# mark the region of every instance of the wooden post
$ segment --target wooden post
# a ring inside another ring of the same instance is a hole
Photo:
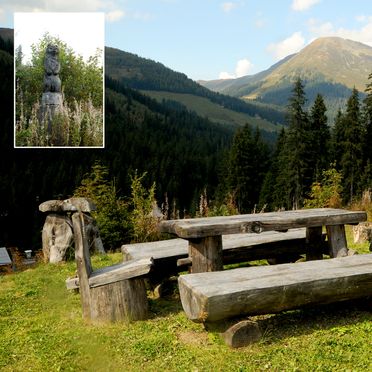
[[[330,226],[326,226],[328,239],[329,249],[330,255],[332,258],[348,256],[348,251],[346,238],[345,229],[344,225],[332,225]]]
[[[194,273],[215,271],[219,271],[223,270],[222,249],[222,235],[218,235],[214,236],[197,239],[189,239],[189,257],[192,257],[192,261],[191,272]]]
[[[88,243],[85,235],[84,222],[84,213],[78,212],[72,215],[73,228],[74,232],[75,246],[75,258],[77,266],[78,275],[79,279],[80,293],[82,307],[83,317],[87,319],[91,319],[91,296],[89,282],[89,278],[92,272]]]
[[[310,227],[306,229],[306,260],[308,261],[315,260],[319,260],[323,258],[322,247],[322,226],[318,226],[320,227]]]

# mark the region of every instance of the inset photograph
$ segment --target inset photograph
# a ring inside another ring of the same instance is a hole
[[[19,148],[98,148],[104,147],[104,13],[14,13],[15,42],[15,92],[14,147]]]

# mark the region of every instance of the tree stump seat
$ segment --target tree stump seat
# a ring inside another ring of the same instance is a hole
[[[223,264],[231,264],[265,259],[269,259],[271,263],[277,263],[290,262],[298,259],[301,254],[305,254],[307,250],[306,239],[306,228],[299,228],[295,229],[291,229],[286,232],[280,232],[272,231],[259,234],[253,233],[222,235]],[[188,241],[184,239],[179,238],[153,242],[129,244],[123,245],[121,249],[124,257],[124,261],[131,260],[135,260],[152,257],[154,262],[154,266],[150,277],[156,281],[173,275],[185,270],[188,266],[192,264],[188,254]],[[328,246],[324,236],[322,242],[322,253],[329,254]]]
[[[364,254],[331,259],[269,266],[261,266],[214,272],[210,272],[181,275],[178,280],[181,300],[184,311],[189,319],[199,322],[212,322],[236,316],[274,313],[310,305],[325,304],[340,301],[372,296],[372,254]]]
[[[129,321],[146,319],[148,312],[148,302],[144,280],[144,276],[150,272],[153,263],[151,258],[122,263],[93,271],[91,264],[88,240],[86,236],[86,223],[90,223],[92,218],[81,212],[75,212],[72,217],[75,245],[75,256],[77,267],[78,278],[67,280],[67,287],[71,289],[79,287],[82,307],[83,317],[88,320],[97,321]]]

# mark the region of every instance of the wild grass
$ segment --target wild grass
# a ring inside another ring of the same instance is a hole
[[[23,115],[22,102],[19,103],[21,113],[16,121],[16,147],[51,147],[55,146],[66,147],[101,147],[103,144],[103,114],[102,107],[98,108],[94,107],[91,100],[79,102],[75,100],[71,109],[65,102],[49,124],[46,117],[40,119],[40,104],[36,103],[33,107],[29,118]]]
[[[241,349],[230,350],[221,340],[217,332],[205,330],[202,325],[189,321],[182,310],[175,281],[169,287],[168,295],[161,299],[150,297],[150,319],[129,324],[91,325],[81,319],[80,295],[65,290],[65,279],[74,274],[76,269],[74,261],[58,265],[40,263],[36,267],[0,277],[0,371],[214,371],[371,371],[372,316],[370,308],[367,312],[363,302],[351,302],[256,317],[264,334],[260,342]],[[121,253],[93,257],[93,265],[97,267],[106,266],[122,260]],[[361,252],[366,252],[367,244],[359,244],[352,247]]]

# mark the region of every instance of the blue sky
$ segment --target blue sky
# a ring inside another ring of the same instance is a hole
[[[173,69],[184,73],[194,79],[212,79],[234,77],[255,73],[267,68],[280,59],[303,48],[315,38],[323,36],[338,36],[362,42],[372,46],[372,1],[367,0],[221,0],[52,0],[0,0],[0,27],[13,27],[13,12],[48,11],[52,12],[65,11],[102,11],[106,13],[105,44],[158,61]]]

